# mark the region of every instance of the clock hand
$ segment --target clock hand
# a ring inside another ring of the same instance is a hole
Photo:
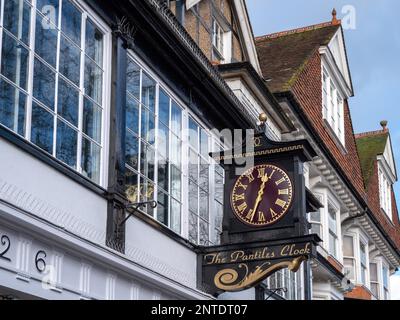
[[[258,192],[258,194],[254,207],[252,211],[252,214],[250,218],[250,221],[252,221],[254,217],[260,203],[262,201],[262,197],[264,193],[265,186],[269,179],[267,175],[264,175],[261,179],[262,183]]]

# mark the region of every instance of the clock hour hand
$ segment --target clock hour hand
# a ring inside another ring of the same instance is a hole
[[[262,183],[258,192],[258,194],[254,207],[252,211],[251,216],[249,220],[252,221],[257,211],[259,205],[262,200],[263,195],[266,184],[267,183],[269,179],[267,175],[264,175],[261,179]]]

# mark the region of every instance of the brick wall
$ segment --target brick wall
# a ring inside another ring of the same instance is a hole
[[[364,185],[356,146],[349,108],[347,101],[344,102],[345,144],[345,150],[340,146],[340,142],[334,137],[334,133],[330,130],[329,126],[322,117],[322,90],[321,67],[321,58],[318,50],[315,50],[302,71],[292,88],[292,91],[295,97],[300,104],[308,119],[313,126],[331,154],[336,160],[346,176],[351,182],[356,190],[361,196],[365,197]]]

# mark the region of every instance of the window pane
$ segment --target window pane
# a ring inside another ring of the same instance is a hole
[[[174,102],[173,101],[171,112],[172,112],[171,117],[171,127],[170,125],[172,132],[173,132],[179,137],[181,137],[182,123],[182,111],[180,107]]]
[[[163,158],[167,158],[169,154],[168,152],[169,148],[169,131],[167,127],[163,124],[161,123],[159,124],[158,137],[158,149]]]
[[[365,245],[362,243],[360,243],[360,256],[361,262],[365,267],[366,265],[366,256]]]
[[[80,79],[80,49],[65,38],[65,37],[61,36],[60,51],[60,56],[59,71],[66,77],[79,87]]]
[[[85,94],[86,94],[98,103],[101,104],[102,98],[102,78],[103,72],[94,62],[87,58],[85,60]]]
[[[149,77],[146,73],[143,72],[142,79],[142,100],[141,102],[146,106],[154,113],[155,111],[155,81]]]
[[[169,166],[168,162],[163,159],[162,158],[160,162],[159,160],[158,169],[158,184],[163,190],[168,191],[168,170]]]
[[[377,282],[378,280],[378,273],[377,264],[375,263],[370,263],[370,281],[372,281]]]
[[[86,54],[100,66],[102,67],[103,65],[103,35],[101,31],[99,29],[95,27],[93,23],[88,19],[86,23],[86,40],[85,38],[86,46]]]
[[[352,259],[345,258],[343,259],[344,263],[344,272],[346,276],[350,279],[355,279],[355,271],[354,260]]]
[[[343,255],[349,257],[354,257],[354,252],[353,237],[348,236],[344,236],[343,239]]]
[[[169,126],[169,113],[170,113],[169,109],[170,99],[168,95],[162,90],[160,90],[159,99],[159,120],[167,126]]]
[[[83,138],[82,141],[82,160],[81,158],[82,173],[90,179],[98,183],[100,182],[100,154],[101,150],[99,146],[85,138]]]
[[[132,203],[136,203],[139,201],[138,198],[139,193],[138,182],[138,178],[137,174],[127,169],[125,173],[125,193],[128,200]]]
[[[198,210],[198,188],[196,184],[194,182],[190,181],[189,182],[189,210],[197,214]]]
[[[209,243],[209,224],[205,221],[201,219],[200,220],[200,240],[199,244],[202,245],[208,245]]]
[[[222,176],[216,172],[215,173],[215,191],[214,189],[215,194],[214,196],[215,200],[216,200],[222,204],[223,203],[224,189],[224,180],[223,176]]]
[[[200,190],[199,195],[200,193],[199,209],[200,217],[205,220],[208,221],[209,221],[209,194],[205,191],[201,189]]]
[[[321,235],[322,235],[321,230],[321,225],[319,224],[312,224],[311,227],[311,234],[316,234],[321,238],[322,238]]]
[[[192,147],[196,150],[198,150],[198,126],[196,122],[193,119],[189,118],[189,142]]]
[[[199,182],[198,179],[198,160],[199,160],[198,156],[194,151],[190,150],[189,153],[189,178],[197,183]]]
[[[209,165],[207,164],[200,164],[199,179],[198,183],[199,183],[200,188],[204,189],[207,193],[209,190]]]
[[[28,69],[28,50],[21,46],[21,45],[5,32],[3,32],[3,44],[1,58],[1,73],[10,80],[14,82],[18,86],[26,90],[27,85]]]
[[[149,180],[142,177],[140,177],[140,201],[152,201],[154,198],[154,184]],[[148,205],[145,210],[147,213],[152,215],[153,211],[152,207]]]
[[[197,243],[198,239],[198,217],[197,215],[190,212],[189,215],[189,240],[192,242]]]
[[[141,173],[149,179],[154,181],[154,160],[155,154],[154,149],[142,142],[141,145]]]
[[[179,169],[181,166],[181,159],[182,155],[181,148],[181,142],[176,136],[172,134],[171,137],[171,160]]]
[[[155,131],[154,133],[155,125],[155,119],[154,114],[144,107],[142,107],[141,114],[141,138],[145,140],[151,144],[153,144],[155,140]]]
[[[126,109],[126,119],[127,127],[131,130],[137,134],[139,134],[139,106],[137,101],[127,95]]]
[[[329,253],[335,257],[336,257],[337,253],[337,245],[336,241],[337,241],[336,237],[331,233],[329,235]]]
[[[158,196],[157,201],[158,202],[157,209],[157,220],[161,223],[167,226],[168,226],[168,197],[165,193],[161,192],[158,192]]]
[[[46,19],[38,15],[36,19],[35,40],[35,52],[48,63],[55,68],[56,64],[57,42],[57,35],[58,33],[55,26],[52,24],[48,23]]]
[[[321,222],[321,215],[320,211],[315,211],[317,212],[311,212],[310,215],[310,221],[315,222]]]
[[[171,221],[170,226],[172,230],[179,234],[181,233],[181,204],[177,201],[171,198]]]
[[[379,299],[379,284],[377,283],[371,283],[371,290],[374,296]]]
[[[37,59],[35,59],[34,67],[33,90],[33,96],[40,101],[45,104],[49,108],[54,110],[55,82],[55,75],[53,71]]]
[[[330,207],[329,208],[329,229],[335,234],[337,233],[336,218],[336,213],[334,209]]]
[[[136,170],[138,170],[138,139],[128,130],[126,130],[126,135],[125,156],[125,160],[127,164],[131,167]]]
[[[81,40],[81,13],[75,6],[71,4],[69,0],[62,0],[62,13],[61,30],[72,40],[78,45],[80,46]]]
[[[180,200],[181,198],[181,173],[175,166],[171,165],[171,193],[173,197]]]
[[[39,106],[35,102],[32,105],[32,117],[31,138],[31,142],[33,143],[48,153],[52,154],[53,146],[53,134],[54,120],[54,116]]]
[[[0,123],[12,130],[23,136],[25,135],[25,121],[26,101],[27,101],[26,97],[22,92],[6,82],[0,79]]]
[[[127,72],[127,76],[126,74],[127,80],[127,91],[139,100],[140,100],[140,70],[139,66],[130,59],[128,59]]]
[[[383,274],[383,282],[384,288],[389,288],[388,273],[388,268],[384,267],[383,268],[382,270]]]
[[[56,153],[56,157],[71,167],[76,169],[77,161],[77,132],[63,122],[59,120],[57,122],[57,134]]]
[[[56,25],[58,25],[59,0],[37,0],[36,9],[40,12],[45,16],[45,19],[41,19],[43,20],[42,24],[46,25],[50,22]]]
[[[200,149],[201,149],[200,151],[201,155],[207,159],[209,158],[208,151],[209,153],[208,140],[208,136],[204,130],[202,128],[201,130],[201,135],[200,140],[201,138],[200,144],[201,142]]]
[[[102,112],[101,108],[94,103],[89,100],[90,99],[85,99],[84,103],[83,114],[83,126],[82,128],[84,133],[98,142],[102,141],[101,140],[101,130]]]
[[[9,0],[4,2],[4,13],[3,26],[9,31],[18,39],[29,45],[29,39],[30,17],[30,9],[26,2],[22,0]]]
[[[79,92],[60,77],[59,76],[58,89],[58,107],[57,111],[59,115],[61,115],[64,119],[68,121],[77,127],[78,125],[79,98]]]

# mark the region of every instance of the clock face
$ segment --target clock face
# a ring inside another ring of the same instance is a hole
[[[273,224],[283,217],[288,210],[292,202],[293,188],[290,178],[284,170],[274,165],[265,164],[263,165],[258,165],[248,170],[238,178],[233,188],[231,195],[231,205],[234,212],[240,221],[252,226],[263,227]]]

